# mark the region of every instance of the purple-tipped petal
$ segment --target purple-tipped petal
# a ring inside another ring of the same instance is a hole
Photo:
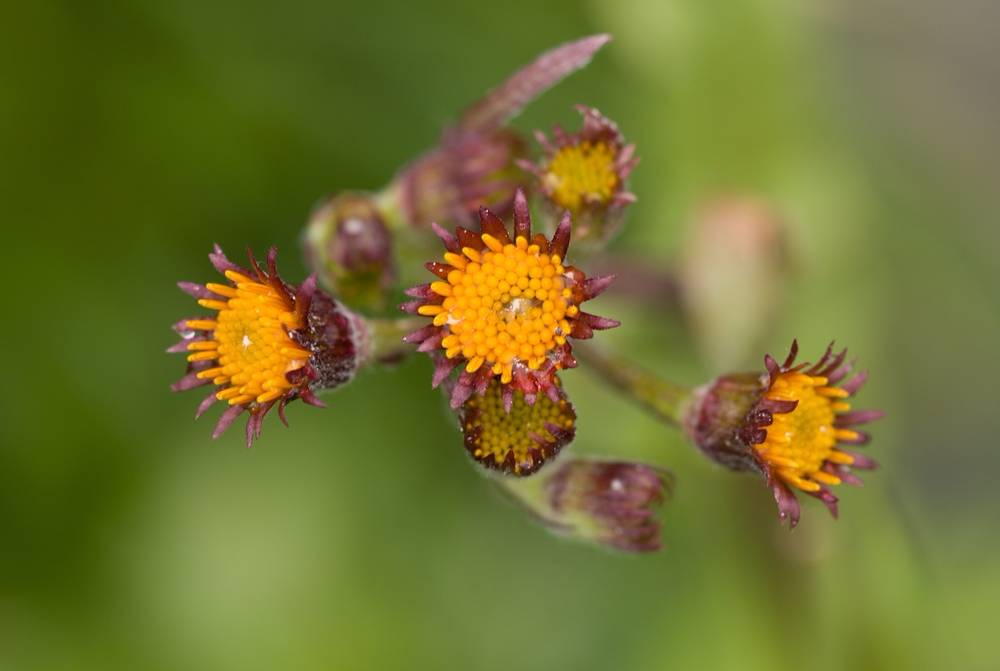
[[[834,426],[839,427],[847,427],[866,423],[880,419],[885,416],[885,412],[878,410],[862,410],[860,411],[853,411],[841,414],[837,416],[834,422]]]
[[[523,237],[529,241],[531,237],[531,223],[530,214],[526,198],[523,189],[518,189],[515,194],[514,205],[514,227],[515,237]]]
[[[204,285],[185,281],[181,281],[176,284],[182,291],[196,299],[218,299],[219,297],[214,293],[207,289]]]
[[[209,384],[210,381],[206,379],[198,379],[197,375],[199,371],[195,370],[187,374],[175,383],[171,384],[170,389],[175,392],[180,392],[195,388]]]
[[[510,239],[506,227],[502,220],[485,207],[481,207],[479,214],[480,229],[482,234],[487,234],[495,238],[502,244],[510,244]]]
[[[190,342],[198,330],[190,328],[187,324],[187,322],[201,319],[207,319],[204,317],[188,317],[180,320],[171,325],[171,329]]]
[[[514,389],[510,384],[502,385],[500,392],[502,403],[506,414],[510,414],[512,408]]]
[[[593,329],[598,330],[606,330],[618,327],[621,323],[620,321],[591,314],[584,312],[579,312],[579,320],[585,323]]]
[[[851,456],[854,460],[850,467],[854,469],[867,470],[873,470],[879,468],[879,463],[875,460],[868,456],[857,452],[840,449],[839,451]]]
[[[439,329],[432,325],[428,325],[410,333],[403,337],[403,341],[410,344],[419,344],[439,331]]]
[[[220,417],[213,431],[212,436],[213,439],[218,439],[244,411],[245,407],[241,405],[232,405],[227,408]]]
[[[775,359],[768,353],[765,357],[764,362],[770,378],[770,382],[772,385],[781,372],[781,368]]]
[[[399,307],[400,310],[407,313],[417,315],[420,307],[426,304],[426,301],[422,299],[416,299],[418,300],[409,301],[401,304]]]
[[[298,289],[295,295],[294,301],[296,308],[296,313],[300,315],[304,315],[308,313],[317,290],[317,275],[314,273],[308,276]]]
[[[461,249],[457,239],[453,234],[445,229],[435,222],[431,222],[431,227],[433,231],[442,241],[448,251],[455,253],[460,253]]]
[[[844,349],[833,358],[828,365],[819,370],[818,375],[825,377],[827,377],[829,381],[831,374],[838,371],[842,365],[847,355],[847,349]]]
[[[826,464],[823,470],[832,474],[840,478],[842,482],[852,486],[860,487],[863,486],[863,481],[849,470],[847,467],[838,467],[831,464]]]
[[[579,340],[585,340],[593,337],[593,329],[582,320],[578,320],[573,323],[570,335],[572,337]]]
[[[763,398],[756,406],[771,413],[777,413],[786,414],[795,410],[798,404],[798,400],[782,400]]]
[[[214,389],[210,394],[203,399],[196,410],[195,419],[197,420],[201,416],[218,400]]]
[[[789,488],[776,478],[772,478],[770,486],[778,508],[779,519],[783,522],[787,520],[791,529],[793,529],[797,526],[800,515],[800,505],[796,497]]]
[[[595,298],[600,295],[611,286],[617,275],[611,274],[606,276],[593,277],[586,280],[583,287],[585,300],[589,300]]]
[[[572,223],[570,214],[567,210],[563,215],[561,220],[554,233],[549,246],[549,253],[558,256],[561,260],[565,260],[570,240]]]
[[[871,439],[871,435],[864,431],[860,431],[855,429],[854,433],[858,435],[854,438],[848,439],[838,439],[838,443],[853,445],[865,445],[869,443]]]
[[[433,351],[439,347],[444,335],[439,329],[438,332],[424,340],[418,347],[416,351],[424,353]]]
[[[192,338],[183,340],[173,345],[166,349],[166,353],[179,353],[188,351],[188,346],[191,342],[202,341],[205,339],[198,339]]]
[[[472,395],[474,390],[471,385],[466,382],[460,377],[459,381],[455,386],[452,391],[450,399],[450,405],[451,409],[456,410],[462,406]]]
[[[319,408],[325,408],[326,404],[317,397],[308,387],[304,387],[298,392],[301,399],[307,404]]]
[[[488,387],[490,382],[494,377],[490,369],[483,367],[473,374],[472,382],[472,386],[475,392],[479,395],[483,395]]]
[[[825,487],[815,492],[809,492],[810,495],[820,500],[825,504],[833,518],[837,519],[839,514],[838,507],[838,498],[834,495]]]
[[[456,359],[451,359],[441,356],[436,359],[434,371],[432,379],[432,388],[438,388],[442,383],[461,362]]]
[[[816,363],[812,367],[805,371],[807,375],[815,375],[826,365],[830,358],[835,342],[831,341],[828,345],[824,353]]]
[[[868,377],[868,371],[863,371],[858,373],[848,381],[841,385],[841,388],[848,392],[851,395],[855,394],[865,383]]]
[[[212,251],[209,255],[209,259],[212,264],[219,273],[224,275],[227,270],[232,270],[248,277],[252,277],[253,273],[230,261],[226,256],[219,245],[215,244]]]
[[[853,368],[854,362],[844,362],[835,369],[826,375],[829,384],[836,384],[848,374]]]
[[[404,292],[406,295],[412,298],[417,298],[427,300],[437,295],[430,289],[430,284],[423,284],[408,288]]]
[[[797,339],[793,339],[790,349],[789,353],[785,361],[781,367],[784,368],[789,368],[794,362],[797,356],[799,347],[797,341]]]
[[[456,233],[459,243],[462,248],[469,248],[480,251],[486,247],[482,240],[481,235],[477,234],[472,231],[460,226],[456,228]]]

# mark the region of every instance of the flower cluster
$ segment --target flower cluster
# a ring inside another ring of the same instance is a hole
[[[662,545],[657,509],[673,491],[673,475],[659,467],[634,461],[565,455],[583,426],[562,382],[566,372],[582,363],[628,398],[680,429],[711,459],[732,469],[760,473],[776,499],[780,517],[795,527],[801,514],[795,491],[817,497],[836,516],[838,503],[831,487],[860,482],[853,471],[874,468],[875,461],[849,448],[869,441],[857,426],[882,416],[878,411],[853,411],[848,401],[866,380],[831,346],[816,364],[796,364],[797,342],[783,364],[767,355],[763,372],[722,375],[697,390],[679,386],[590,341],[595,332],[620,326],[618,319],[594,315],[585,304],[611,288],[615,273],[586,274],[583,267],[635,270],[601,256],[635,198],[627,182],[639,159],[615,123],[591,106],[578,105],[583,124],[575,133],[555,126],[551,137],[535,132],[540,156],[531,158],[532,144],[507,124],[527,103],[588,62],[610,37],[599,34],[558,47],[540,56],[463,113],[435,147],[403,168],[379,193],[343,192],[324,200],[312,214],[303,237],[306,260],[314,272],[296,286],[278,275],[275,249],[271,248],[262,267],[250,252],[246,268],[231,262],[217,245],[208,258],[224,279],[203,284],[179,283],[209,313],[181,320],[174,327],[182,339],[167,351],[187,354],[187,373],[171,387],[176,391],[211,385],[195,416],[219,400],[226,405],[212,435],[217,438],[241,415],[247,412],[246,443],[252,445],[273,407],[284,423],[286,405],[295,400],[322,407],[318,394],[344,386],[369,365],[397,362],[412,352],[426,353],[433,363],[430,387],[442,389],[463,436],[465,452],[490,480],[546,526],[563,535],[630,552],[653,551]],[[736,265],[723,285],[712,281],[720,245],[708,242],[711,262],[687,272],[687,301],[714,303],[712,288],[743,283],[740,269],[758,270],[776,255]],[[430,281],[405,290],[404,316],[383,311],[427,256]],[[777,226],[748,249],[766,251],[777,236]]]

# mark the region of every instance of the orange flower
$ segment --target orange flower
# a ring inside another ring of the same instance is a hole
[[[798,522],[800,510],[793,489],[821,499],[836,518],[838,499],[829,488],[843,483],[861,484],[851,469],[872,469],[878,465],[873,459],[846,449],[844,445],[860,445],[869,442],[868,434],[853,427],[882,417],[882,411],[852,411],[848,400],[867,380],[867,372],[859,373],[844,381],[853,366],[845,361],[847,350],[834,355],[831,344],[816,365],[794,363],[799,347],[794,341],[789,355],[781,365],[768,354],[765,358],[766,374],[747,373],[722,376],[697,392],[688,414],[686,429],[698,446],[713,459],[733,469],[755,471],[763,474],[778,504],[780,518],[794,527]]]
[[[477,234],[460,226],[453,235],[434,225],[447,250],[442,263],[433,261],[426,266],[439,280],[407,291],[415,300],[401,306],[402,310],[432,318],[432,324],[408,336],[408,342],[420,344],[419,350],[431,353],[438,363],[433,386],[440,384],[454,368],[464,366],[451,395],[452,408],[459,408],[474,391],[482,395],[494,377],[522,392],[530,405],[540,391],[557,396],[553,382],[556,371],[576,366],[568,338],[592,338],[593,330],[617,327],[619,322],[582,312],[579,305],[606,290],[614,277],[587,278],[580,270],[564,264],[570,238],[571,220],[567,213],[549,241],[543,234],[532,235],[530,217],[524,194],[519,190],[515,198],[513,236],[500,219],[484,208],[480,213],[480,230]]]
[[[350,380],[367,357],[369,341],[367,324],[317,288],[313,276],[297,288],[285,283],[276,271],[276,249],[270,249],[265,272],[250,253],[250,271],[231,263],[217,245],[209,257],[216,269],[225,276],[229,283],[179,283],[180,288],[197,299],[200,306],[215,311],[214,315],[181,320],[174,328],[183,339],[167,351],[188,353],[188,374],[172,386],[173,391],[181,391],[212,383],[216,389],[198,406],[197,417],[216,401],[225,401],[229,406],[219,419],[212,437],[218,438],[244,410],[251,413],[247,423],[247,446],[260,434],[263,418],[276,403],[283,422],[285,405],[298,397],[310,405],[323,406],[313,392],[338,386]]]

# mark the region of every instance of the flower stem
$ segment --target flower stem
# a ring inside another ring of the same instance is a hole
[[[682,418],[692,394],[692,390],[666,380],[622,356],[587,343],[579,343],[574,346],[574,353],[607,382],[624,393],[659,419],[672,426],[678,427],[682,426]]]
[[[399,318],[369,318],[368,322],[372,340],[370,358],[374,361],[385,363],[392,363],[397,362],[415,350],[414,346],[403,341],[404,336],[426,325],[426,319],[418,317],[403,317]]]

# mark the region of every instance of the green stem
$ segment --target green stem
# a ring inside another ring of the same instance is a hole
[[[416,350],[412,344],[404,342],[403,337],[427,324],[427,319],[422,317],[403,317],[399,318],[371,318],[367,320],[371,335],[371,343],[370,360],[378,362],[395,362]]]
[[[682,426],[682,419],[693,390],[668,381],[622,356],[587,343],[576,343],[574,347],[574,353],[607,382],[624,393],[659,419],[670,425],[677,427]]]

